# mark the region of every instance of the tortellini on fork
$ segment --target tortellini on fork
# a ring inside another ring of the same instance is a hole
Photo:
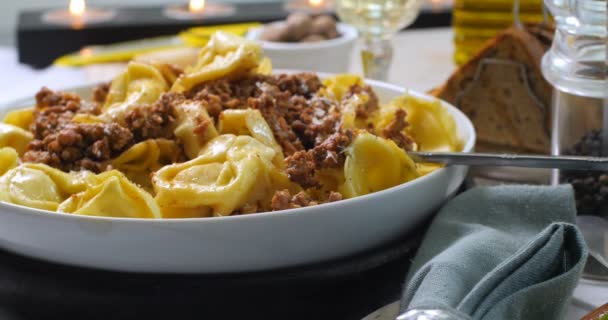
[[[340,191],[345,198],[350,198],[360,196],[390,188],[414,179],[418,176],[416,165],[408,155],[392,141],[376,136],[366,132],[360,132],[353,142],[345,150],[347,156],[344,168],[345,183],[340,187]]]
[[[229,215],[240,209],[244,213],[262,211],[266,210],[274,191],[285,189],[295,189],[285,174],[276,168],[272,162],[276,155],[276,151],[250,136],[238,136],[230,134],[225,134],[219,136],[208,143],[197,158],[187,162],[164,167],[154,174],[153,181],[157,201],[163,214],[167,213],[173,217],[178,217],[180,212],[189,217],[210,215],[219,216]]]
[[[432,102],[426,100],[422,100],[411,95],[405,94],[393,100],[389,103],[381,107],[375,117],[374,121],[377,128],[382,128],[392,121],[396,110],[400,108],[406,111],[406,120],[410,125],[404,129],[416,142],[420,150],[425,151],[433,151],[454,152],[462,149],[462,144],[458,137],[455,120],[441,104],[439,100]]]

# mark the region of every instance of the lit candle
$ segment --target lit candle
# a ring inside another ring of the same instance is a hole
[[[323,4],[323,0],[308,0],[309,4],[313,7],[321,7]]]
[[[205,0],[190,0],[189,3],[189,8],[190,12],[194,12],[194,13],[203,11],[205,7]]]
[[[284,7],[286,11],[291,12],[303,12],[311,14],[316,14],[329,13],[333,12],[333,6],[330,0],[293,0],[285,3]]]
[[[235,10],[234,6],[225,4],[208,3],[204,0],[189,0],[188,6],[181,5],[168,7],[164,10],[164,14],[168,17],[180,20],[196,20],[201,19],[207,16],[226,16],[234,14]]]
[[[96,9],[92,8],[87,8],[85,0],[70,0],[68,10],[60,9],[62,10],[55,10],[47,12],[43,15],[43,21],[52,24],[68,25],[78,29],[83,27],[86,24],[91,24],[109,21],[114,17],[115,13],[111,10]]]
[[[71,0],[69,4],[69,12],[73,17],[80,18],[84,16],[86,9],[86,4],[85,0]]]

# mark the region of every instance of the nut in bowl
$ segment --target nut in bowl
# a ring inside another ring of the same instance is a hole
[[[351,57],[357,38],[357,30],[349,25],[335,22],[331,16],[310,17],[306,15],[297,13],[290,15],[286,21],[273,22],[262,27],[253,29],[248,33],[247,38],[260,43],[266,56],[271,59],[275,68],[281,69],[304,70],[334,73],[345,73],[349,71]]]
[[[160,63],[131,62],[124,72],[107,85],[74,89],[72,94],[42,89],[34,99],[12,104],[0,127],[0,238],[5,249],[48,260],[96,268],[142,272],[236,272],[278,268],[322,261],[352,254],[389,242],[414,228],[453,193],[463,181],[467,168],[455,166],[444,167],[415,163],[406,155],[408,150],[471,151],[476,137],[470,121],[453,106],[427,96],[379,82],[365,81],[356,76],[303,73],[272,73],[257,44],[229,34],[217,33],[202,51],[195,65],[183,70]]]

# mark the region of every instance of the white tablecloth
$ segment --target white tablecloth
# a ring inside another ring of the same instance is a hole
[[[427,91],[444,82],[455,68],[452,62],[453,45],[451,29],[436,29],[412,30],[401,33],[394,40],[395,49],[392,70],[389,74],[389,82],[418,91]],[[0,79],[0,105],[5,105],[11,101],[25,97],[31,97],[43,86],[47,86],[52,89],[60,89],[103,81],[107,81],[120,71],[120,65],[104,66],[93,66],[85,68],[63,68],[53,67],[43,70],[36,71],[18,63],[16,52],[14,48],[0,47],[0,64],[2,72]],[[573,301],[568,311],[566,319],[579,319],[585,314],[608,301],[608,287],[582,280],[575,292]],[[351,70],[355,72],[360,72],[361,68],[358,60],[354,54]]]

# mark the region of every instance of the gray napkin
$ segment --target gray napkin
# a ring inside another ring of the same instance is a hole
[[[458,196],[442,208],[432,223],[414,260],[406,281],[406,287],[401,304],[401,312],[412,309],[441,309],[468,316],[474,319],[494,320],[507,319],[560,319],[576,285],[587,257],[587,249],[581,234],[574,224],[576,210],[571,186],[548,187],[528,186],[476,187]]]

